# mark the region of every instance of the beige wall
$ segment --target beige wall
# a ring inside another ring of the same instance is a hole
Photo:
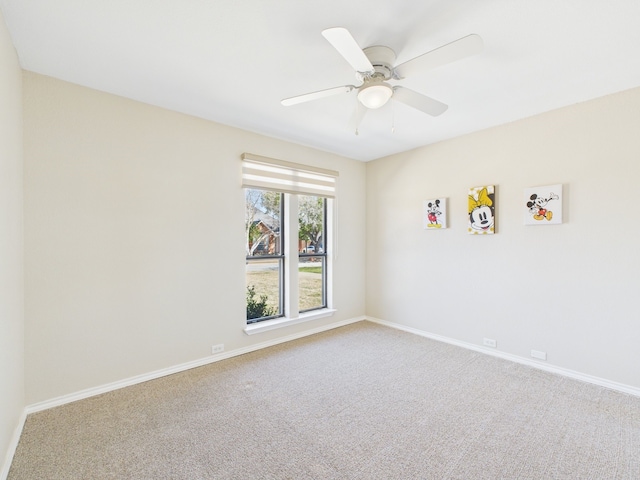
[[[546,351],[549,364],[640,388],[640,327],[637,298],[640,291],[640,228],[638,202],[640,172],[640,89],[634,89],[369,163],[367,167],[367,315],[467,343],[482,345],[483,337],[497,339],[499,351],[528,358],[531,349]],[[523,191],[526,187],[563,183],[565,224],[554,226],[523,226]],[[497,184],[497,235],[483,238],[466,234],[467,188],[487,184]],[[450,229],[440,231],[423,231],[421,220],[423,199],[448,196]]]
[[[364,314],[364,298],[365,164],[231,128],[30,73],[24,73],[25,161],[26,388],[29,404],[207,357],[212,345],[222,343],[230,351]],[[240,155],[244,151],[338,170],[340,174],[339,226],[339,255],[335,263],[335,316],[253,336],[245,335],[244,222],[244,198],[240,183]]]
[[[22,112],[21,101],[22,75],[18,60],[1,13],[0,14],[0,393],[0,478],[3,468],[8,468],[5,459],[24,407],[23,331],[24,327],[23,295],[23,177],[22,142]]]

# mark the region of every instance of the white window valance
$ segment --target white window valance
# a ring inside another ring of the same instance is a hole
[[[242,188],[256,188],[295,194],[303,194],[320,196],[330,198],[335,198],[338,172],[256,155],[248,153],[242,153]]]

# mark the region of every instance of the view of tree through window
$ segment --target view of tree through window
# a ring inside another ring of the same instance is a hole
[[[250,189],[245,189],[246,210],[245,215],[246,249],[247,313],[247,321],[263,318],[279,316],[283,314],[283,300],[282,283],[284,266],[283,245],[281,222],[283,212],[282,193]]]
[[[284,194],[275,192],[246,188],[245,193],[246,210],[245,214],[246,284],[247,322],[251,323],[284,315],[284,306],[290,296],[284,289],[285,262],[287,261],[284,250]],[[292,232],[297,232],[298,271],[289,274],[296,275],[299,303],[297,310],[301,312],[326,307],[326,261],[325,242],[326,200],[322,197],[298,195],[298,224],[290,226]]]
[[[305,311],[326,306],[324,286],[325,282],[326,258],[324,245],[325,205],[326,201],[323,197],[300,195],[299,200],[298,218],[299,258],[299,311]]]

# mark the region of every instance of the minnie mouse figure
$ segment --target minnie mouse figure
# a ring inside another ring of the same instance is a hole
[[[489,192],[486,186],[477,191],[477,198],[470,194],[468,200],[469,222],[469,233],[474,234],[493,234],[495,230],[494,201],[494,194]]]

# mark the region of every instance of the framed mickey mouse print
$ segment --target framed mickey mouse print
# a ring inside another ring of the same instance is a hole
[[[523,202],[524,220],[525,225],[550,225],[562,223],[562,184],[530,188],[525,189]]]
[[[425,200],[423,204],[423,228],[426,230],[432,230],[447,229],[447,198],[435,198],[437,199]]]

